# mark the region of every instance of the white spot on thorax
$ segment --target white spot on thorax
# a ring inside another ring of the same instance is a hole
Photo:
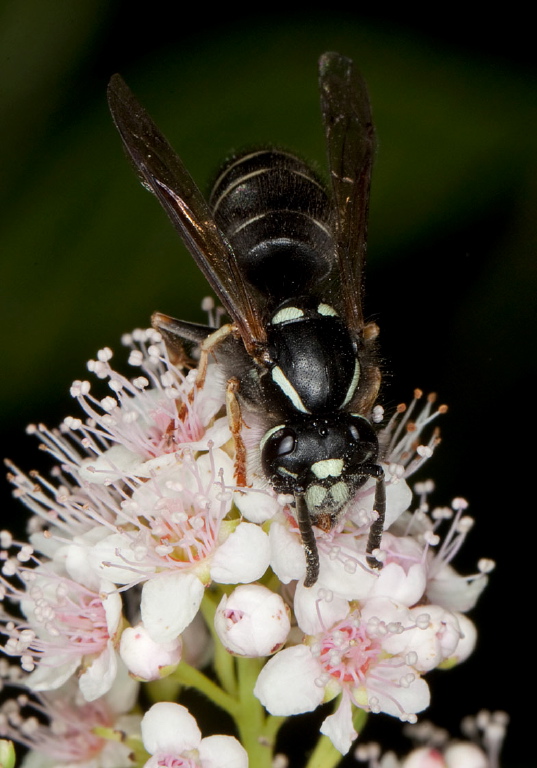
[[[338,315],[334,308],[327,304],[322,303],[317,306],[317,311],[320,315],[337,317]]]
[[[355,359],[355,364],[353,376],[352,380],[350,384],[344,401],[342,407],[346,406],[350,402],[356,391],[358,384],[360,376],[360,365],[358,359]]]
[[[304,311],[296,307],[285,307],[277,312],[271,319],[271,324],[274,325],[280,324],[289,321],[299,319],[304,317]]]
[[[279,366],[274,366],[271,371],[271,375],[274,382],[289,399],[296,409],[304,413],[309,413],[309,412],[304,405],[299,395],[287,378]]]

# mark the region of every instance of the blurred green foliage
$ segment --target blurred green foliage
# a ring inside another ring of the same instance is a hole
[[[447,50],[383,29],[328,21],[324,24],[268,24],[209,34],[133,61],[122,72],[175,145],[199,184],[206,190],[222,159],[231,151],[258,143],[276,143],[293,149],[324,166],[324,147],[318,107],[315,60],[323,49],[336,48],[355,59],[369,82],[379,140],[371,210],[370,258],[372,271],[461,229],[500,206],[516,205],[532,179],[530,158],[535,157],[535,111],[531,84],[499,65],[454,55]],[[155,308],[188,317],[199,316],[199,301],[205,290],[203,281],[153,200],[143,193],[127,165],[107,111],[105,93],[107,74],[87,78],[88,59],[99,54],[99,42],[107,22],[106,4],[85,0],[69,13],[58,4],[26,1],[6,4],[3,15],[2,122],[1,305],[4,334],[0,405],[12,411],[19,401],[44,400],[65,383],[65,365],[75,366],[101,344],[110,343],[132,325],[144,325]],[[473,324],[492,308],[497,320],[498,298],[493,292],[517,294],[526,285],[525,258],[517,250],[488,271],[479,302],[462,277],[461,296],[470,306],[480,305],[479,317],[468,316]],[[436,261],[432,253],[430,263],[431,288],[442,294],[442,274],[454,265]],[[491,307],[482,303],[484,289]],[[424,306],[435,298],[422,296]]]

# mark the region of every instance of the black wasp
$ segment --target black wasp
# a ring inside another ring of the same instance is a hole
[[[218,330],[156,314],[152,318],[171,350],[180,351],[184,341],[201,345],[200,381],[210,352],[217,358],[228,375],[228,414],[237,449],[237,484],[246,485],[241,409],[262,414],[266,430],[260,444],[263,471],[277,493],[292,494],[307,562],[306,587],[316,583],[320,566],[312,524],[326,531],[333,527],[358,489],[371,477],[376,479],[375,508],[379,516],[371,526],[367,547],[369,566],[382,567],[372,553],[380,544],[385,512],[384,473],[378,462],[379,442],[369,419],[381,384],[375,357],[376,324],[363,321],[362,299],[370,180],[374,147],[374,132],[366,86],[351,60],[336,53],[325,53],[319,60],[320,95],[331,182],[329,192],[308,165],[291,154],[273,149],[244,153],[224,167],[207,202],[165,138],[119,76],[113,76],[108,89],[109,107],[126,149],[146,187],[155,194],[232,321]]]

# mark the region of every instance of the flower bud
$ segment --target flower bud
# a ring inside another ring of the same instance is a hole
[[[483,751],[477,745],[466,742],[460,742],[462,743],[450,745],[444,752],[446,768],[487,768],[490,764],[489,760]]]
[[[182,642],[180,637],[167,642],[158,643],[151,639],[142,623],[140,623],[134,627],[128,627],[122,633],[120,645],[120,655],[132,676],[143,681],[149,681],[164,678],[173,672],[181,660]]]
[[[428,747],[421,747],[412,751],[402,762],[402,768],[447,768],[442,754],[438,750]]]
[[[465,614],[455,613],[460,629],[460,640],[450,656],[443,661],[439,666],[444,669],[448,669],[464,661],[470,656],[474,649],[477,641],[477,630],[474,624]]]
[[[228,596],[223,597],[217,609],[215,617],[215,629],[225,648],[230,652],[240,656],[253,657],[271,655],[281,648],[285,643],[290,630],[289,609],[279,595],[260,585],[240,585]]]

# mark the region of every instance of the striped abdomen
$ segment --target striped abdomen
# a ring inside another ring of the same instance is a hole
[[[260,150],[240,156],[225,167],[214,185],[210,200],[216,222],[232,246],[246,279],[261,292],[272,309],[288,298],[309,294],[329,272],[333,261],[334,246],[330,226],[330,206],[326,191],[308,166],[294,156],[275,150]]]

